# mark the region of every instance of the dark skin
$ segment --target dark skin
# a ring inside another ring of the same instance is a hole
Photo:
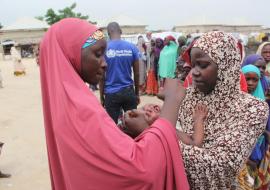
[[[253,93],[256,88],[258,84],[259,78],[257,74],[253,72],[249,72],[244,74],[246,79],[248,89],[248,93],[251,94]]]
[[[153,104],[146,104],[144,107],[136,110],[131,110],[126,112],[124,116],[124,132],[133,138],[135,138],[147,128],[153,124],[155,120],[159,118],[160,112],[160,106]],[[208,108],[204,105],[197,105],[194,111],[193,116],[194,123],[193,127],[194,131],[193,134],[187,134],[181,131],[177,131],[178,136],[180,141],[182,141],[184,144],[197,146],[200,147],[202,146],[204,137],[204,122],[206,119],[208,112]]]
[[[263,60],[259,60],[255,62],[254,65],[255,67],[256,65],[259,69],[261,74],[261,77],[264,76],[265,71],[266,67],[266,62]]]
[[[155,120],[159,117],[161,110],[160,106],[153,104],[146,104],[145,106],[139,109],[131,110],[127,111],[124,115],[124,117],[123,121],[125,126],[125,130],[124,132],[131,136],[133,138],[137,137],[137,136],[147,128],[153,124]]]
[[[164,101],[162,108],[157,108],[153,107],[148,109],[153,111],[158,113],[159,114],[155,113],[148,112],[147,108],[145,108],[144,112],[139,110],[133,110],[126,112],[124,120],[125,120],[125,124],[127,127],[127,134],[134,138],[144,131],[147,127],[152,124],[155,119],[157,119],[158,118],[153,115],[157,115],[168,120],[174,127],[176,126],[176,122],[178,117],[178,111],[180,107],[180,105],[183,100],[185,96],[186,92],[185,88],[181,85],[177,79],[167,79],[165,83],[164,89],[162,89],[159,93],[159,97],[163,99]],[[175,94],[179,94],[176,97]],[[147,117],[147,111],[149,115]]]
[[[186,44],[184,43],[186,43],[184,39],[180,38],[178,38],[178,41],[179,47],[183,47],[182,46]]]
[[[184,144],[196,146],[198,147],[202,147],[204,138],[204,123],[207,117],[208,112],[208,108],[204,105],[197,105],[193,113],[193,121],[194,119],[193,129],[194,131],[192,135],[187,134],[181,131],[177,131],[180,142],[181,140]]]
[[[161,40],[159,39],[157,39],[156,42],[156,47],[161,48],[163,44]]]
[[[106,47],[106,41],[102,39],[103,40],[98,40],[95,45],[82,49],[81,58],[81,76],[84,81],[90,84],[95,85],[99,82],[104,74],[107,65],[104,58],[104,54]]]
[[[192,71],[191,69],[192,75],[193,83],[199,90],[205,94],[207,94],[211,93],[214,89],[216,85],[216,82],[218,78],[217,76],[218,74],[218,67],[216,63],[205,53],[200,49],[198,48],[192,48],[191,51],[191,57]]]
[[[135,60],[133,63],[133,71],[134,79],[135,93],[137,97],[137,104],[141,103],[140,102],[139,91],[139,60]],[[121,37],[122,31],[120,29],[114,28],[112,30],[108,30],[108,34],[111,40],[114,40],[121,39]],[[104,91],[105,75],[105,71],[102,76],[99,83],[100,91],[100,100],[102,105],[104,105]]]
[[[270,62],[270,44],[265,45],[262,49],[262,50],[261,54],[263,58],[264,58],[266,62]]]

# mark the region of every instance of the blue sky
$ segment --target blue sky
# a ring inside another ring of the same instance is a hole
[[[20,17],[33,17],[45,14],[47,9],[52,8],[57,10],[70,5],[76,1],[77,5],[76,11],[89,15],[90,20],[97,20],[102,18],[106,18],[122,14],[129,16],[142,22],[148,24],[150,29],[168,29],[176,25],[195,22],[208,21],[218,23],[240,23],[261,24],[270,27],[270,19],[268,14],[270,10],[270,0],[189,0],[140,0],[101,0],[97,1],[85,0],[0,0],[0,22],[4,25],[10,24]]]

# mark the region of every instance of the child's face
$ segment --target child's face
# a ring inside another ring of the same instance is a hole
[[[160,106],[159,105],[151,104],[147,104],[145,105],[141,108],[140,108],[144,113],[145,118],[146,122],[150,125],[159,117],[161,110]]]
[[[251,93],[249,94],[253,93],[256,88],[258,84],[259,78],[257,74],[252,72],[249,72],[245,74],[246,82],[247,80],[248,93]]]
[[[159,117],[160,113],[161,110],[159,105],[149,104],[147,104],[141,108],[134,110],[127,111],[124,115],[124,122],[128,132],[130,135],[135,137],[145,130],[148,127],[153,124],[154,121]]]

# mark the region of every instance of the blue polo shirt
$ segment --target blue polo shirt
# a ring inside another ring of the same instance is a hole
[[[105,94],[108,94],[115,93],[126,87],[133,85],[132,72],[133,62],[139,59],[139,51],[137,47],[133,44],[123,40],[112,40],[108,42],[106,51],[105,55],[105,59],[107,64],[107,68],[105,78],[105,84],[104,88]]]

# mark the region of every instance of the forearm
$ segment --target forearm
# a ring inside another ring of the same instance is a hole
[[[177,131],[178,137],[180,141],[187,145],[197,146],[198,147],[202,147],[203,138],[199,139],[199,138],[194,136],[194,132],[192,135],[189,135],[183,132],[179,131]]]
[[[187,134],[181,131],[177,130],[177,133],[179,141],[180,141],[185,144],[187,145],[191,145],[192,141],[191,143],[192,140],[191,137]]]
[[[191,137],[192,141],[192,144],[196,146],[201,147],[204,139],[204,126],[203,121],[195,121],[194,124],[194,131]]]
[[[134,79],[135,93],[138,97],[139,93],[139,60],[138,60],[134,62],[133,65]]]
[[[134,73],[134,79],[135,93],[138,97],[139,95],[139,73]]]
[[[178,113],[182,99],[178,97],[175,96],[170,98],[165,98],[161,112],[160,117],[162,117],[168,120],[174,127],[176,126],[176,122],[178,117]]]

